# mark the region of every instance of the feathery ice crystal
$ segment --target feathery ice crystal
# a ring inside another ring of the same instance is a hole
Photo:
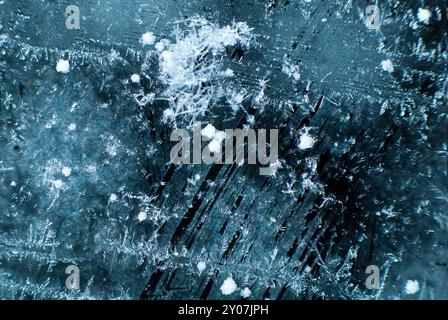
[[[170,102],[169,107],[164,113],[165,120],[175,121],[178,116],[184,116],[192,121],[203,114],[210,108],[223,99],[230,104],[230,100],[236,93],[226,82],[226,78],[231,78],[234,74],[232,70],[223,67],[226,49],[236,46],[248,48],[253,38],[252,31],[244,21],[221,27],[211,23],[203,18],[197,17],[186,20],[187,27],[185,31],[181,31],[179,24],[173,33],[174,42],[165,41],[162,50],[158,52],[159,57],[160,79],[165,86],[162,96]]]

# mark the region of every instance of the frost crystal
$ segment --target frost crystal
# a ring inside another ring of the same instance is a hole
[[[207,126],[201,130],[201,134],[209,139],[211,139],[215,136],[216,130],[214,126],[210,124],[207,124]]]
[[[251,295],[251,290],[247,287],[245,287],[240,293],[241,297],[245,298],[249,298]]]
[[[143,34],[140,39],[140,43],[145,46],[148,45],[153,45],[155,41],[155,37],[153,33],[151,32],[147,32]]]
[[[432,15],[430,10],[422,8],[419,8],[417,14],[418,20],[421,22],[425,24],[429,24],[429,23],[431,16]]]
[[[143,211],[139,213],[137,219],[141,222],[145,221],[147,218],[147,213]]]
[[[304,132],[300,134],[298,147],[302,150],[304,150],[312,148],[316,140],[315,139],[310,133],[309,135],[309,128],[305,128]]]
[[[164,42],[163,49],[159,56],[160,79],[166,86],[162,96],[169,101],[171,110],[170,117],[184,116],[193,119],[203,114],[223,98],[233,96],[233,90],[226,86],[225,79],[230,72],[220,74],[223,55],[226,49],[232,46],[240,45],[244,48],[248,48],[252,38],[251,29],[243,22],[234,23],[228,26],[220,27],[202,18],[197,17],[187,20],[187,29],[184,33],[178,29],[173,33],[174,42]]]
[[[237,290],[237,286],[235,282],[232,277],[228,277],[223,283],[220,288],[222,294],[226,295],[230,295],[236,291]]]
[[[419,282],[416,280],[409,280],[406,282],[405,289],[406,294],[410,294],[409,295],[417,293],[419,290]]]
[[[133,74],[131,77],[131,81],[134,83],[140,83],[140,76],[137,74]]]
[[[64,73],[64,74],[69,73],[70,69],[70,64],[68,60],[66,60],[60,59],[57,63],[56,68],[57,72]]]
[[[295,81],[299,81],[300,79],[300,68],[298,64],[295,64],[289,61],[285,58],[282,69],[282,71],[290,77],[292,77]]]
[[[62,172],[62,174],[66,177],[70,176],[72,170],[70,169],[72,168],[67,167],[63,167]]]
[[[198,261],[197,268],[200,273],[202,273],[206,268],[206,263],[202,261],[200,261],[199,263]]]
[[[394,72],[394,67],[392,61],[388,59],[389,60],[384,60],[381,62],[381,66],[383,70],[390,73]]]
[[[60,189],[62,188],[64,184],[63,181],[58,179],[58,180],[53,181],[53,184],[56,189]]]

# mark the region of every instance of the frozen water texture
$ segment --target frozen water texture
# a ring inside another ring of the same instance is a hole
[[[448,278],[446,156],[447,73],[446,10],[438,1],[381,1],[381,28],[372,31],[366,27],[366,1],[205,1],[193,0],[79,1],[82,22],[79,31],[65,28],[64,1],[0,1],[0,298],[9,299],[315,299],[446,299]],[[170,133],[176,128],[188,129],[199,119],[204,125],[202,146],[220,152],[226,129],[279,129],[279,159],[275,176],[260,177],[258,165],[239,164],[174,166],[170,162]],[[70,291],[65,286],[67,265],[78,265],[81,273],[81,291]],[[380,289],[366,289],[366,266],[377,265],[380,271]]]

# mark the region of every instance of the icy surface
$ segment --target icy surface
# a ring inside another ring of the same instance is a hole
[[[66,1],[0,0],[0,299],[136,299],[448,299],[448,209],[447,186],[447,9],[445,1],[380,1],[380,26],[371,30],[365,26],[367,1],[269,0],[234,1],[162,0],[79,0],[80,29],[66,29]],[[194,120],[203,122],[203,135],[211,139],[211,149],[218,150],[225,128],[279,128],[279,160],[275,176],[260,176],[257,165],[171,165],[169,135],[176,127],[190,130]],[[71,265],[79,266],[81,290],[66,289],[66,268]],[[370,289],[365,286],[369,264],[379,267],[380,288]]]

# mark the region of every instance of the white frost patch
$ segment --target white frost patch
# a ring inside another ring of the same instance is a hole
[[[106,147],[105,150],[109,156],[113,157],[116,156],[122,147],[122,145],[121,141],[117,138],[113,136],[109,135],[103,135],[101,136],[102,140],[106,143]]]
[[[235,282],[231,276],[225,280],[220,288],[221,292],[225,295],[229,295],[235,292],[237,288],[237,286]]]
[[[211,124],[207,124],[207,126],[203,129],[201,131],[201,135],[207,137],[208,139],[212,139],[215,135],[216,131],[216,128]]]
[[[429,24],[430,19],[432,15],[431,11],[427,9],[421,8],[419,8],[417,13],[417,17],[420,22],[425,24]]]
[[[70,71],[70,64],[68,60],[60,59],[57,63],[56,68],[57,72],[58,72],[66,74]]]
[[[301,75],[300,74],[300,68],[298,64],[295,64],[289,61],[285,58],[284,62],[283,63],[282,71],[290,77],[291,77],[296,81],[300,80]]]
[[[110,196],[109,201],[111,202],[115,202],[118,198],[118,196],[114,193],[113,192]]]
[[[62,188],[64,184],[63,184],[62,180],[54,180],[56,181],[52,181],[53,185],[56,189],[60,189]]]
[[[72,131],[76,130],[76,124],[75,123],[71,123],[68,127],[69,130]]]
[[[141,211],[138,215],[137,219],[138,219],[139,222],[142,222],[146,220],[147,218],[147,213],[145,211]]]
[[[175,115],[174,111],[171,109],[165,109],[163,112],[163,116],[164,120],[170,119],[174,119]]]
[[[218,140],[214,139],[208,144],[208,146],[209,150],[215,154],[221,153],[222,149],[221,143]]]
[[[137,74],[133,74],[131,77],[131,81],[134,83],[140,83],[140,76]]]
[[[270,255],[272,260],[275,260],[278,253],[278,249],[277,247],[272,251],[274,252]],[[273,218],[271,216],[271,222]],[[275,221],[275,218],[274,219]]]
[[[85,171],[89,174],[96,174],[96,172],[97,170],[95,165],[88,165],[85,167]]]
[[[381,63],[381,66],[383,70],[388,72],[391,73],[394,71],[394,67],[392,61],[389,59],[385,60],[384,59]]]
[[[202,261],[200,261],[199,263],[198,261],[197,268],[200,273],[202,273],[206,268],[206,263]]]
[[[245,94],[245,92],[243,88],[243,93],[235,92],[234,93],[234,94],[228,96],[227,99],[227,100],[233,111],[235,111],[235,112],[240,109],[243,101],[244,101],[245,97],[244,92]]]
[[[155,41],[155,37],[153,33],[151,32],[147,32],[143,34],[140,39],[140,42],[143,46],[148,45],[153,45]]]
[[[389,106],[387,101],[385,101],[382,105],[380,111],[380,115],[384,114],[384,113]]]
[[[170,42],[166,39],[163,39],[161,40],[155,44],[155,49],[160,52],[162,52],[165,48],[166,47],[168,46]]]
[[[15,181],[11,181],[10,186],[14,187],[18,185],[17,184]]]
[[[208,124],[205,128],[201,130],[201,135],[211,140],[211,141],[208,145],[209,150],[214,153],[221,153],[222,149],[222,142],[225,138],[225,133],[226,132],[217,130],[212,124]]]
[[[225,139],[226,135],[227,134],[223,131],[216,130],[214,137],[214,140],[216,140],[220,143]]]
[[[230,77],[230,71],[222,70],[222,63],[227,47],[239,44],[244,48],[248,48],[252,38],[251,30],[245,22],[235,22],[230,25],[220,27],[200,17],[186,19],[187,28],[176,28],[172,35],[176,42],[165,42],[158,44],[159,64],[160,73],[159,78],[166,87],[160,96],[169,101],[172,112],[172,121],[178,116],[195,118],[223,99],[228,99],[236,94],[236,90],[226,86],[224,81]],[[205,82],[209,85],[204,86]]]
[[[143,90],[139,90],[141,91],[138,93],[133,94],[134,100],[140,106],[145,106],[153,101],[155,97],[155,94],[153,93],[144,94]]]
[[[63,167],[61,171],[64,176],[66,177],[70,176],[72,170],[70,169],[72,168],[67,167]]]
[[[251,290],[247,287],[245,287],[240,293],[241,297],[245,298],[249,298],[251,295]]]
[[[409,280],[406,282],[405,289],[405,293],[408,294],[414,294],[418,292],[419,290],[419,284],[417,280]]]
[[[112,144],[108,144],[106,148],[106,152],[112,157],[116,156],[117,154],[117,146]]]
[[[316,141],[316,139],[308,133],[308,130],[305,130],[300,136],[299,144],[299,148],[302,150],[311,149]]]
[[[232,69],[228,68],[229,69],[226,69],[224,73],[226,75],[224,76],[230,77],[234,77],[234,71]]]

